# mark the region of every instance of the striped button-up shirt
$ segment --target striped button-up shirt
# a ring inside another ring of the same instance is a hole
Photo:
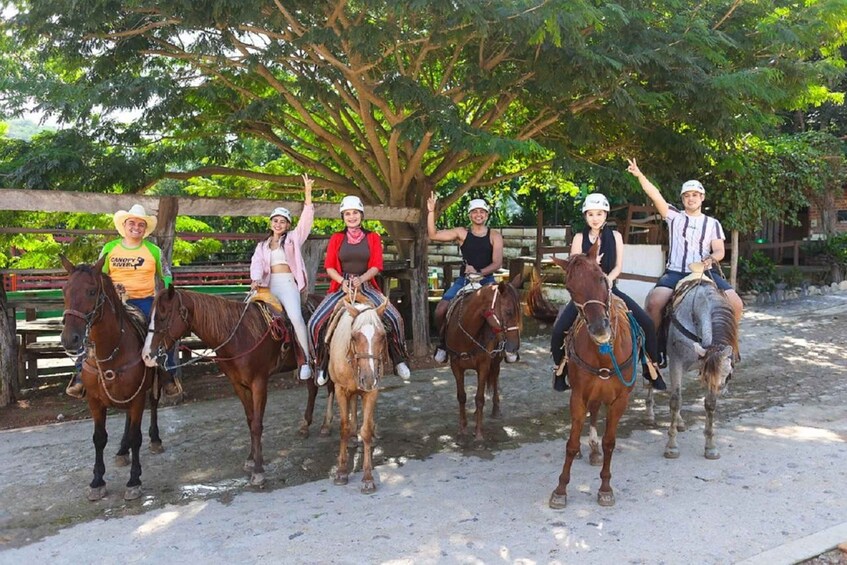
[[[668,270],[686,273],[689,272],[688,264],[701,261],[710,254],[712,241],[726,239],[720,221],[705,215],[691,216],[670,205],[665,220],[668,224],[670,233],[670,244],[667,265]]]

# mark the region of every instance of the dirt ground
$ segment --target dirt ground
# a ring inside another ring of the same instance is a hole
[[[204,375],[186,375],[186,403],[162,409],[159,419],[166,452],[157,456],[142,450],[144,494],[141,501],[124,502],[120,495],[129,470],[115,467],[110,457],[106,460],[106,478],[112,495],[95,504],[84,499],[93,461],[90,423],[66,421],[87,416],[84,401],[68,401],[55,391],[25,400],[29,405],[0,410],[0,429],[56,421],[61,413],[64,423],[0,432],[0,549],[26,546],[67,527],[97,519],[126,517],[205,500],[230,504],[239,493],[252,490],[241,467],[250,446],[243,413],[225,378],[211,371]],[[457,411],[454,380],[447,366],[417,366],[408,382],[389,374],[379,400],[377,419],[379,438],[374,455],[374,464],[397,468],[444,453],[490,461],[503,451],[564,437],[567,430],[567,394],[552,392],[546,327],[536,336],[523,339],[520,363],[504,365],[501,377],[502,419],[490,419],[490,400],[485,404],[486,439],[480,443],[457,435]],[[783,406],[807,406],[812,417],[826,422],[833,415],[823,409],[847,394],[847,293],[749,308],[742,325],[742,359],[731,386],[718,405],[720,424]],[[297,434],[307,390],[289,374],[274,377],[265,422],[266,492],[321,480],[329,482],[338,449],[337,421],[329,437],[319,437],[314,424],[309,439]],[[703,418],[701,386],[692,379],[685,383],[683,398],[687,419],[696,428]],[[619,440],[643,429],[644,393],[639,389],[619,429]],[[109,418],[110,441],[106,453],[113,454],[123,425],[120,415]],[[808,562],[817,565],[844,564],[844,556],[836,550]],[[667,416],[666,401],[660,395],[657,416],[663,426]],[[688,434],[685,440],[702,446],[702,434]],[[475,378],[469,378],[469,397],[475,389]],[[847,443],[847,432],[834,432]],[[27,444],[16,444],[23,433]],[[322,394],[317,412],[323,408]]]

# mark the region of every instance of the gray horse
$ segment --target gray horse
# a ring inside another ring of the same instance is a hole
[[[708,280],[693,286],[672,308],[667,343],[670,379],[670,407],[671,419],[668,433],[669,439],[663,456],[672,459],[678,458],[677,431],[685,431],[685,424],[680,414],[682,377],[684,373],[697,370],[707,391],[704,403],[706,412],[705,443],[705,458],[717,460],[720,456],[714,440],[714,418],[718,396],[722,392],[731,373],[738,353],[738,325],[730,305],[721,292]],[[648,388],[647,407],[647,420],[655,423],[653,390]]]

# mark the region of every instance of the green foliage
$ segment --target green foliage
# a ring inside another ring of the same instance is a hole
[[[759,251],[753,253],[750,259],[739,258],[738,271],[738,276],[739,284],[742,290],[754,290],[758,292],[770,292],[774,290],[777,280],[775,264],[768,256]]]
[[[796,267],[792,267],[782,272],[781,278],[788,288],[796,288],[801,287],[806,278],[801,270]]]
[[[843,268],[847,268],[847,232],[830,236],[824,239],[810,241],[804,243],[803,248],[804,254],[816,263],[825,264],[836,264]]]

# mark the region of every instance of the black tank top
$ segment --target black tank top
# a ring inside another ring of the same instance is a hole
[[[613,230],[607,225],[603,227],[600,236],[600,247],[599,254],[602,254],[600,266],[604,273],[608,274],[615,268],[616,262],[616,244]],[[582,232],[582,253],[587,254],[593,245],[589,237],[590,227],[586,226]]]
[[[473,266],[478,272],[492,263],[493,259],[493,246],[490,240],[490,229],[486,230],[485,235],[477,237],[468,228],[466,237],[460,248],[465,265],[466,264]],[[460,270],[460,276],[464,276],[465,272],[464,264]]]

